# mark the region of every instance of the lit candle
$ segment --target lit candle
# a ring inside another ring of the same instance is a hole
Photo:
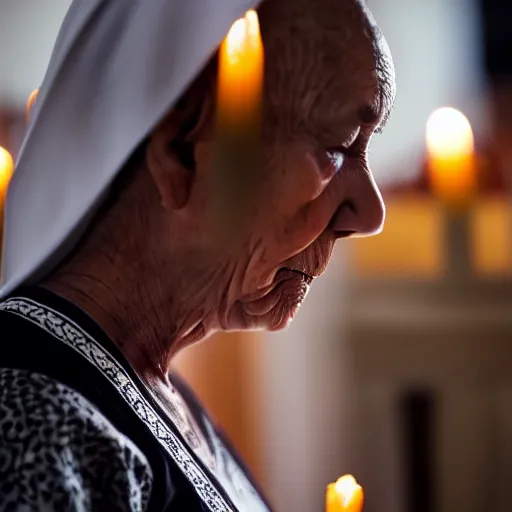
[[[341,477],[334,483],[328,485],[326,493],[326,512],[361,512],[363,508],[364,496],[362,487],[358,484],[353,476],[349,475],[346,475]]]
[[[7,191],[8,185],[12,176],[14,169],[14,164],[13,159],[10,153],[4,148],[0,147],[0,208],[2,207],[4,202]]]
[[[215,167],[217,182],[219,188],[217,196],[222,225],[234,227],[233,223],[244,219],[243,210],[249,206],[249,199],[254,193],[255,177],[257,172],[261,126],[264,71],[264,53],[257,11],[251,10],[234,23],[219,49],[217,96],[217,113]]]
[[[470,208],[477,191],[477,170],[474,149],[474,138],[470,123],[462,113],[452,108],[445,107],[435,111],[430,117],[427,123],[428,170],[431,187],[434,194],[441,202],[445,210],[445,235],[446,251],[448,258],[447,266],[448,276],[460,278],[467,278],[471,273],[469,234]]]
[[[34,105],[37,99],[39,93],[39,89],[35,89],[30,94],[26,104],[26,114],[27,124],[30,120],[31,112]]]
[[[433,113],[430,117],[427,124],[427,146],[429,158],[429,170],[431,183],[434,194],[450,208],[456,210],[466,210],[474,196],[476,189],[476,164],[474,154],[474,140],[471,126],[467,118],[460,112],[452,108],[441,108]]]
[[[218,126],[219,131],[233,131],[246,130],[252,133],[257,129],[261,110],[264,64],[264,56],[257,12],[251,9],[245,16],[234,23],[221,45],[219,53],[218,88],[217,102]]]
[[[0,147],[0,264],[1,262],[3,236],[4,204],[8,186],[14,170],[14,163],[11,154],[4,148]]]

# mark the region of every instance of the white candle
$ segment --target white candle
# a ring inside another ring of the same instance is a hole
[[[7,191],[8,186],[14,170],[14,164],[13,159],[10,153],[4,148],[0,147],[0,209],[3,208],[3,204]]]
[[[245,16],[234,23],[219,49],[215,169],[220,223],[223,229],[227,227],[235,233],[237,223],[244,220],[251,199],[255,194],[255,178],[258,171],[264,74],[264,53],[257,12],[251,9]]]
[[[470,234],[470,212],[477,188],[476,162],[474,152],[474,140],[471,126],[467,118],[460,112],[451,108],[441,108],[433,113],[428,120],[427,129],[428,167],[430,181],[433,193],[441,202],[444,208],[444,225],[448,276],[467,278],[471,273]]]
[[[1,265],[3,238],[4,212],[4,204],[7,191],[10,180],[14,171],[14,162],[10,153],[4,148],[0,147],[0,268],[1,270]],[[0,274],[0,281],[1,279],[1,272]]]

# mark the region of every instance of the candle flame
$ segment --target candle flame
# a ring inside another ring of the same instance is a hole
[[[13,173],[14,169],[14,163],[13,159],[11,155],[7,150],[0,146],[0,203],[2,202],[2,198],[6,195],[7,188]]]
[[[328,484],[326,492],[326,512],[361,512],[364,504],[364,495],[362,487],[360,486],[352,475],[345,475],[341,477],[334,483]]]
[[[27,123],[30,119],[30,117],[32,109],[37,99],[39,93],[39,89],[35,89],[30,94],[26,104],[26,113]]]
[[[346,507],[352,502],[355,495],[360,489],[362,489],[355,479],[352,475],[345,475],[336,480],[335,487],[344,507]]]
[[[247,51],[259,45],[261,36],[260,32],[258,14],[253,10],[248,10],[244,17],[234,22],[225,40],[226,52],[229,59],[234,65],[242,59],[247,56]]]
[[[453,108],[445,107],[439,109],[432,113],[427,122],[426,139],[429,159],[428,163],[430,180],[433,193],[447,206],[453,210],[463,211],[467,209],[477,187],[477,178],[474,151],[474,138],[470,123],[464,114]]]
[[[444,158],[456,155],[463,155],[472,154],[474,150],[474,138],[470,123],[466,116],[456,109],[448,107],[443,107],[432,113],[427,122],[427,147],[430,154]]]
[[[227,54],[232,63],[236,63],[243,54],[247,28],[247,22],[245,17],[235,21],[226,37],[225,44],[226,44]]]
[[[237,131],[246,126],[252,126],[255,122],[253,118],[260,113],[263,82],[264,54],[257,12],[251,9],[241,18],[234,22],[221,46],[219,56],[218,93],[218,108],[221,115],[231,127]]]
[[[257,12],[254,10],[248,10],[245,16],[248,37],[250,44],[260,46],[261,40],[261,36],[259,20]]]
[[[234,225],[248,218],[246,214],[250,198],[254,198],[259,156],[261,132],[264,76],[264,51],[257,12],[249,9],[244,16],[234,22],[219,49],[217,85],[217,106],[215,164],[218,189],[219,225],[228,232]]]

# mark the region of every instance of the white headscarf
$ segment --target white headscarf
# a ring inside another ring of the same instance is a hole
[[[64,21],[33,111],[31,123],[20,153],[8,193],[4,228],[3,275],[0,297],[5,296],[18,286],[36,282],[53,270],[76,244],[119,171],[134,150],[186,89],[224,38],[233,22],[258,4],[260,0],[74,0]]]

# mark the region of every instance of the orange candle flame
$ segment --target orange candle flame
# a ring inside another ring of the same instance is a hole
[[[37,99],[39,93],[39,89],[35,89],[30,94],[26,104],[26,118],[28,123],[30,120],[31,112],[34,105]]]
[[[327,488],[326,499],[326,512],[361,512],[363,507],[364,499],[364,495],[362,487],[360,486],[352,475],[346,475],[341,477],[334,483],[329,484]]]
[[[250,10],[241,18],[234,22],[228,34],[221,45],[219,53],[218,98],[217,96],[219,119],[221,124],[220,128],[227,128],[236,129],[255,122],[255,115],[258,116],[261,107],[264,67],[264,54],[258,16],[255,10]]]
[[[252,9],[234,23],[219,48],[217,90],[217,106],[215,164],[218,192],[218,201],[219,225],[231,237],[246,219],[249,206],[256,195],[256,178],[258,168],[262,118],[264,67],[264,52],[257,12]]]
[[[470,123],[462,113],[452,108],[445,107],[437,110],[431,115],[427,123],[427,140],[429,176],[433,192],[444,204],[453,209],[466,209],[475,194],[477,186],[476,165],[474,153],[474,138]]]
[[[7,150],[0,146],[0,208],[2,207],[7,191],[8,186],[14,170],[14,163],[13,159],[11,155]]]

